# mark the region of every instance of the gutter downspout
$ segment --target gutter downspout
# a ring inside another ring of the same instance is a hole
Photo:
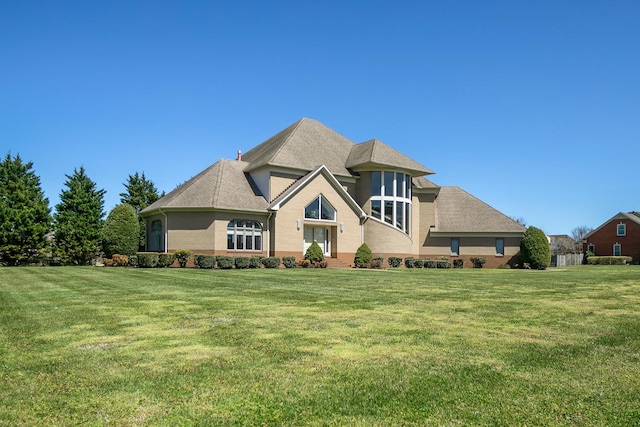
[[[270,220],[273,214],[273,211],[269,211],[269,214],[267,218],[267,225],[266,229],[267,233],[267,257],[271,256],[270,251],[271,253],[271,235],[270,224]]]
[[[164,216],[165,220],[165,224],[164,239],[164,245],[163,252],[166,253],[168,252],[168,217],[164,212],[163,213],[161,208],[158,209],[159,213]]]

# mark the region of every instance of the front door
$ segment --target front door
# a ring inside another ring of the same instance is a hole
[[[323,227],[315,227],[305,226],[304,231],[304,254],[311,244],[316,241],[321,248],[324,256],[331,256],[331,233],[329,228]]]

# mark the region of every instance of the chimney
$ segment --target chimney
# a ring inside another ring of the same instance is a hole
[[[241,150],[238,150],[237,155],[237,161],[241,161],[242,159],[242,154]]]

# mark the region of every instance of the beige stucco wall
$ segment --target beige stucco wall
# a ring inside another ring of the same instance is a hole
[[[451,237],[437,237],[429,236],[426,242],[427,247],[422,247],[421,256],[433,258],[443,256],[449,257],[450,259],[461,258],[465,260],[467,266],[471,266],[470,258],[475,257],[484,257],[487,261],[486,267],[494,268],[501,264],[510,263],[519,253],[520,237],[504,237],[504,255],[496,255],[495,248],[495,244],[496,236],[466,236],[462,235],[458,236],[459,242],[459,255],[455,256],[451,256],[450,245]]]
[[[365,241],[374,254],[386,257],[391,255],[400,254],[413,254],[413,243],[411,237],[400,230],[392,226],[377,220],[369,218],[365,223],[365,228],[364,233],[365,237]]]
[[[314,178],[289,199],[281,205],[279,210],[274,214],[272,232],[274,236],[274,243],[272,248],[277,257],[281,253],[296,253],[302,257],[304,246],[304,225],[312,225],[325,226],[332,229],[332,240],[331,244],[332,254],[348,253],[354,254],[361,242],[361,230],[359,217],[343,198],[340,194],[321,173]],[[325,199],[336,209],[336,221],[304,220],[304,208],[320,194],[324,195]],[[339,231],[339,223],[344,223],[343,232]],[[300,230],[296,229],[298,219],[300,223]]]
[[[414,245],[413,250],[414,254],[421,254],[431,226],[435,224],[435,193],[430,193],[414,192],[412,196],[412,233]]]
[[[233,219],[240,220],[250,220],[259,222],[265,231],[266,215],[237,212],[203,211],[168,211],[168,212],[148,217],[147,222],[147,244],[149,244],[150,229],[151,223],[155,220],[160,220],[167,237],[167,251],[172,252],[182,249],[207,252],[226,253],[226,233],[228,222]],[[263,231],[263,252],[266,252],[266,232]],[[242,254],[250,254],[250,251],[237,251]]]
[[[355,185],[355,195],[352,196],[367,214],[371,213],[370,212],[370,204],[369,204],[371,189],[371,181],[370,172],[361,172],[358,180]]]
[[[298,177],[293,176],[280,173],[272,172],[270,178],[270,194],[267,200],[273,200],[277,197],[286,189],[295,182]]]

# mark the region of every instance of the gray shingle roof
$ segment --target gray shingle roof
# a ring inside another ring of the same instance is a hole
[[[142,213],[148,213],[161,208],[212,208],[257,211],[266,210],[268,205],[267,201],[259,191],[249,174],[245,173],[248,162],[222,159],[203,171],[143,210]]]
[[[412,183],[415,187],[417,189],[439,189],[440,187],[429,180],[423,177],[413,177],[412,179]]]
[[[436,200],[436,224],[434,232],[461,233],[523,233],[526,229],[525,227],[458,187],[454,186],[445,186],[440,188],[440,192]]]
[[[314,170],[321,165],[325,165],[334,175],[345,176],[352,176],[345,166],[345,161],[355,143],[315,120],[304,118],[297,122],[250,150],[243,155],[243,160],[249,163],[248,172],[255,170],[263,166],[274,166],[309,171]]]
[[[434,172],[385,144],[377,139],[374,139],[354,146],[346,161],[346,168],[371,170],[373,168],[389,167],[403,169],[415,176],[419,176],[427,174],[433,174]]]

